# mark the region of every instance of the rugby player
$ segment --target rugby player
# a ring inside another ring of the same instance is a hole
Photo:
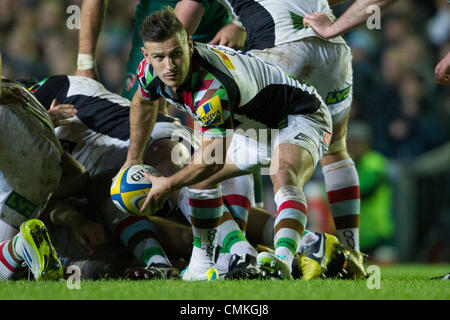
[[[329,149],[320,160],[331,210],[336,228],[336,236],[346,248],[349,261],[350,274],[355,275],[359,278],[366,276],[363,264],[364,257],[359,248],[359,223],[360,205],[359,182],[356,166],[347,151],[346,138],[347,126],[352,99],[352,58],[350,49],[342,37],[334,37],[327,40],[323,39],[312,29],[303,25],[302,21],[304,16],[318,10],[329,18],[334,16],[326,0],[283,0],[241,1],[237,0],[224,2],[241,21],[247,32],[246,50],[266,61],[275,64],[295,78],[304,80],[313,85],[326,104],[332,117],[333,131]],[[323,271],[325,254],[319,259],[311,252],[301,255],[304,261],[301,265],[304,279],[318,277]],[[324,248],[333,249],[331,242],[337,243],[333,236],[323,235],[323,240],[330,243]]]
[[[169,177],[150,177],[153,186],[144,204],[154,211],[160,208],[170,194],[175,190],[189,186],[194,244],[190,264],[183,274],[183,280],[207,280],[210,274],[215,272],[214,254],[217,243],[217,227],[223,213],[221,191],[216,184],[230,177],[246,174],[262,163],[261,159],[264,155],[255,146],[255,141],[243,135],[235,134],[228,149],[224,140],[236,129],[247,128],[281,129],[272,138],[274,142],[273,154],[266,155],[266,160],[271,161],[271,174],[278,211],[274,229],[275,254],[261,253],[258,257],[261,267],[274,276],[292,280],[291,267],[306,221],[306,200],[302,190],[303,184],[310,178],[316,164],[328,146],[331,136],[331,117],[325,104],[313,87],[287,76],[281,69],[254,56],[223,47],[194,43],[171,9],[165,9],[147,17],[141,27],[141,36],[144,42],[142,52],[145,58],[141,63],[137,72],[140,88],[133,97],[130,114],[130,146],[128,150],[127,159],[122,168],[141,162],[145,144],[152,131],[158,111],[154,101],[162,97],[180,109],[189,113],[198,123],[202,136],[202,149],[195,153],[200,164],[191,163],[177,173]],[[245,149],[247,140],[253,143],[251,151],[257,160],[256,164],[239,163],[239,149]],[[227,150],[234,163],[225,165]],[[207,150],[214,150],[211,156]]]
[[[109,187],[113,176],[125,160],[129,142],[129,112],[130,101],[106,90],[98,81],[85,77],[60,75],[47,78],[34,85],[30,89],[38,100],[47,108],[55,98],[59,103],[73,104],[77,113],[64,127],[57,128],[57,136],[70,154],[85,167],[90,174],[98,183],[91,183],[87,195],[91,203],[98,205],[110,228],[137,257],[145,257],[147,266],[156,263],[161,267],[170,264],[161,247],[154,237],[153,227],[146,217],[137,218],[126,215],[115,208],[109,196]],[[222,184],[224,200],[224,207],[228,207],[219,227],[219,243],[222,249],[218,260],[221,276],[228,273],[229,260],[233,254],[239,254],[243,259],[238,267],[243,268],[242,273],[252,273],[255,278],[259,273],[256,267],[257,251],[246,241],[244,233],[249,210],[252,203],[252,187],[251,176],[247,175],[226,180]],[[144,162],[155,167],[164,175],[170,175],[180,170],[191,156],[191,150],[199,147],[191,135],[191,130],[183,126],[174,118],[158,113],[156,124],[146,148]],[[190,223],[190,212],[188,191],[186,187],[172,195],[172,208],[178,206]],[[133,238],[133,234],[140,234],[141,239]],[[141,242],[152,243],[153,249]],[[174,163],[174,153],[178,161]],[[144,253],[152,252],[155,256]],[[164,214],[169,210],[165,207]],[[230,212],[234,213],[234,220]]]

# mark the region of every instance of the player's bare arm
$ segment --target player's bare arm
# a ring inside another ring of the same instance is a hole
[[[81,11],[79,38],[79,42],[78,59],[76,75],[89,77],[95,79],[99,78],[95,66],[95,55],[98,39],[102,28],[108,0],[84,0],[82,4]]]
[[[122,169],[134,164],[142,163],[142,158],[147,142],[149,139],[155,123],[158,112],[158,108],[156,104],[143,98],[140,90],[137,90],[133,98],[130,109],[130,143],[125,164],[122,167]]]
[[[176,5],[175,10],[177,17],[182,23],[187,31],[188,35],[194,34],[200,23],[204,13],[204,8],[202,4],[198,2],[190,0],[182,0]],[[235,21],[226,25],[219,30],[216,35],[211,41],[210,44],[222,45],[238,49],[242,48],[244,44],[246,36],[244,28]]]
[[[194,34],[198,27],[200,23],[203,16],[205,10],[202,4],[198,2],[190,0],[183,0],[178,2],[175,8],[175,12],[177,17],[183,25],[187,31],[188,35]]]
[[[305,15],[303,21],[304,25],[311,26],[317,34],[324,38],[332,38],[341,35],[362,24],[369,18],[372,12],[367,10],[369,6],[375,5],[381,8],[382,12],[383,12],[397,0],[358,0],[353,3],[334,23],[324,12],[317,12]]]

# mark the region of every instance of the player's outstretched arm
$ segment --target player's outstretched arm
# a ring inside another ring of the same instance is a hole
[[[99,35],[101,31],[107,6],[108,0],[83,0],[81,10],[79,37],[79,44],[76,75],[89,77],[97,80],[98,76],[95,65],[95,56]]]
[[[143,156],[147,142],[148,142],[156,120],[158,112],[158,107],[154,102],[146,100],[142,95],[139,89],[138,89],[133,97],[130,109],[130,142],[126,161],[120,171],[132,165],[142,163]]]
[[[450,52],[448,52],[446,56],[436,65],[435,70],[435,79],[436,83],[443,85],[450,85]]]
[[[397,0],[356,0],[334,23],[324,12],[318,12],[306,14],[303,20],[304,25],[311,26],[317,34],[324,38],[332,38],[341,35],[362,24],[374,13],[370,10],[368,11],[369,7],[374,5],[379,7],[383,12]]]

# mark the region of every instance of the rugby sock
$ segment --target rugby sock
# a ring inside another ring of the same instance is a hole
[[[273,246],[274,232],[274,228],[275,216],[270,216],[267,220],[263,228],[261,240],[262,240],[262,245],[267,246]],[[301,253],[302,247],[311,245],[316,242],[320,238],[315,233],[305,229],[302,236],[301,240],[298,245],[297,253]]]
[[[234,219],[245,234],[247,226],[248,218],[249,211],[251,206],[251,202],[250,200],[253,196],[253,178],[249,175],[245,175],[236,177],[226,180],[221,184],[222,188],[223,199],[224,203]]]
[[[216,264],[217,268],[223,271],[228,271],[228,266],[229,260],[233,254],[237,254],[242,257],[245,254],[250,254],[256,258],[258,254],[257,252],[246,239],[244,234],[237,223],[233,218],[229,212],[225,208],[220,222],[220,224],[218,227],[218,244],[221,248]]]
[[[191,208],[190,218],[193,232],[193,248],[189,268],[193,268],[198,272],[205,272],[210,268],[215,268],[215,252],[217,245],[218,238],[217,234],[217,230],[223,214],[223,200],[220,187],[215,189],[207,190],[188,189],[189,193],[189,204]]]
[[[274,225],[274,242],[275,254],[286,261],[289,267],[292,268],[292,263],[307,221],[307,208],[305,195],[297,186],[286,186],[280,188],[275,195],[275,201],[277,205],[277,213]]]
[[[342,242],[347,249],[353,249],[359,251],[359,225],[360,203],[360,194],[358,174],[352,159],[348,158],[325,166],[322,169],[325,181],[325,185],[332,214],[336,229],[336,235],[340,242]]]
[[[17,267],[23,260],[17,252],[16,252],[14,244],[18,238],[18,234],[11,240],[7,240],[0,243],[0,281],[10,279],[14,273]]]
[[[171,266],[169,259],[166,256],[160,244],[155,238],[155,230],[153,224],[145,217],[127,216],[118,222],[114,230],[115,233],[125,247],[147,266],[155,263],[159,263]]]
[[[223,197],[224,203],[239,227],[243,232],[245,234],[247,226],[248,216],[250,208],[250,200],[245,196],[237,194],[230,194]]]

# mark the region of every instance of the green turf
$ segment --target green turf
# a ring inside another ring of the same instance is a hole
[[[3,300],[10,299],[62,299],[66,300],[79,299],[95,300],[112,299],[123,299],[140,300],[144,299],[181,300],[234,300],[238,299],[249,300],[279,300],[338,299],[342,300],[363,299],[389,299],[406,300],[410,299],[427,300],[450,300],[450,281],[430,280],[430,277],[438,276],[450,272],[450,265],[398,265],[389,267],[381,267],[381,274],[380,289],[368,289],[366,280],[354,281],[347,280],[279,281],[217,281],[209,283],[203,282],[191,283],[180,281],[142,281],[136,282],[124,280],[120,281],[81,281],[79,290],[67,288],[66,282],[32,282],[20,281],[0,283],[0,296]]]

